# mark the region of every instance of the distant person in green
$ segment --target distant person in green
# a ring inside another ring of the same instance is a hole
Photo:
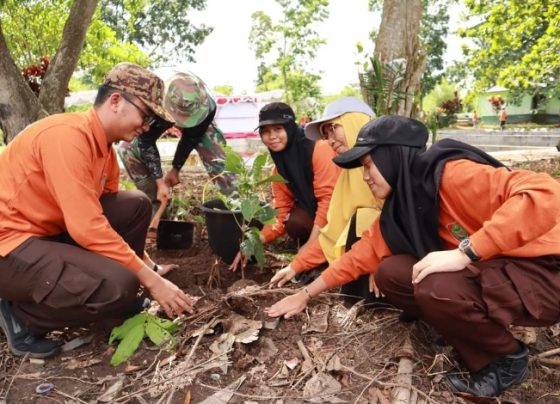
[[[159,120],[147,131],[131,142],[121,142],[118,147],[118,154],[125,167],[128,174],[138,189],[144,192],[152,200],[153,214],[159,207],[160,203],[170,200],[170,188],[180,183],[180,171],[193,149],[196,150],[206,170],[217,186],[220,192],[228,194],[234,190],[233,175],[218,175],[223,172],[225,155],[222,146],[226,144],[223,134],[214,121],[217,106],[204,82],[193,73],[179,72],[172,76],[166,84],[166,91],[164,99],[165,108],[171,113],[181,134],[172,163],[172,167],[164,176],[159,152],[155,142],[172,126],[163,120]]]

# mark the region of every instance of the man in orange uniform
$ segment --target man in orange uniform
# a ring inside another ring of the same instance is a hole
[[[497,396],[511,386],[522,382],[528,377],[528,348],[513,337],[508,328],[511,324],[525,326],[547,326],[560,322],[560,184],[548,175],[521,170],[511,172],[498,161],[475,147],[450,139],[441,140],[425,151],[429,131],[420,121],[397,116],[384,116],[367,124],[361,129],[354,147],[333,160],[344,169],[364,166],[364,179],[374,195],[385,201],[381,215],[350,251],[332,264],[318,279],[298,293],[283,299],[268,310],[269,315],[289,317],[303,310],[310,299],[328,288],[344,284],[366,273],[376,273],[371,289],[378,288],[392,304],[402,309],[409,319],[420,318],[435,328],[458,353],[470,372],[470,376],[447,375],[452,390],[478,396]]]
[[[130,141],[148,129],[156,116],[172,122],[172,118],[162,106],[164,84],[158,77],[142,67],[128,63],[120,63],[109,72],[98,94],[93,108],[86,112],[53,115],[28,126],[8,146],[0,158],[0,216],[0,325],[7,337],[9,348],[15,355],[45,358],[56,354],[59,350],[58,344],[43,337],[47,332],[69,326],[80,326],[104,319],[122,319],[138,310],[137,295],[139,285],[143,285],[169,316],[193,309],[191,299],[175,285],[158,275],[151,260],[144,253],[144,243],[150,219],[151,205],[149,199],[139,191],[118,192],[119,169],[112,143],[121,140]]]

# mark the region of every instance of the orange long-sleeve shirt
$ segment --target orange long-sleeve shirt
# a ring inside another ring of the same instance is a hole
[[[459,240],[456,234],[459,226],[468,234],[475,251],[484,260],[499,256],[524,257],[535,257],[547,255],[560,255],[560,184],[550,176],[521,170],[509,171],[504,168],[496,168],[466,160],[449,161],[445,166],[440,185],[439,235],[443,241],[443,249],[453,249],[458,247]],[[336,261],[321,275],[328,286],[333,287],[344,284],[364,274],[374,272],[382,259],[392,255],[382,236],[378,218],[350,251]]]
[[[325,141],[321,140],[316,142],[312,156],[313,180],[313,191],[317,201],[317,210],[313,223],[322,228],[327,222],[327,213],[329,204],[332,194],[340,169],[332,160],[335,156],[334,152]],[[264,239],[265,243],[272,241],[281,236],[285,233],[284,222],[293,206],[295,201],[294,196],[287,184],[281,183],[272,183],[272,190],[274,201],[274,209],[278,210],[275,224],[266,226],[262,229],[261,233]],[[273,170],[273,175],[278,173],[276,167]]]
[[[0,156],[0,188],[0,255],[4,257],[29,238],[53,236],[67,231],[78,244],[86,249],[112,259],[133,271],[139,270],[144,263],[111,226],[103,213],[99,198],[103,193],[118,192],[119,170],[114,150],[107,143],[106,135],[94,109],[87,112],[53,115],[29,126],[13,140]]]

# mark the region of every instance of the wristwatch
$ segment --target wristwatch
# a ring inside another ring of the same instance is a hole
[[[471,261],[475,262],[480,260],[480,258],[476,253],[473,248],[472,244],[469,238],[464,238],[460,243],[458,247],[458,249],[468,257]]]

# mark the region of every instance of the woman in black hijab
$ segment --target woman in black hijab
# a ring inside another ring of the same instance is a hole
[[[510,171],[499,162],[479,149],[454,140],[444,139],[425,151],[428,131],[420,121],[397,116],[384,116],[363,126],[354,147],[336,158],[335,162],[344,169],[364,165],[364,178],[374,195],[385,200],[380,218],[352,249],[322,273],[321,277],[298,293],[281,300],[268,310],[268,315],[289,317],[304,309],[310,299],[328,288],[338,286],[367,273],[375,273],[375,278],[370,277],[370,287],[379,289],[393,305],[404,310],[409,319],[419,318],[431,325],[455,349],[470,372],[469,377],[449,373],[448,380],[451,390],[478,396],[497,396],[514,384],[522,383],[528,377],[528,351],[526,346],[515,339],[509,330],[509,325],[548,326],[560,321],[560,184],[548,175],[524,171]]]
[[[303,249],[306,243],[318,237],[320,229],[327,223],[326,217],[329,203],[340,170],[332,161],[335,155],[333,151],[324,140],[316,142],[305,137],[303,130],[296,124],[295,115],[291,107],[284,103],[278,102],[265,105],[259,112],[259,133],[263,142],[268,149],[275,164],[273,174],[280,174],[287,183],[272,183],[272,189],[274,200],[274,209],[278,210],[275,224],[265,226],[261,231],[261,241],[266,244],[285,234],[297,241]],[[245,265],[240,252],[229,267],[234,272],[240,264]]]

